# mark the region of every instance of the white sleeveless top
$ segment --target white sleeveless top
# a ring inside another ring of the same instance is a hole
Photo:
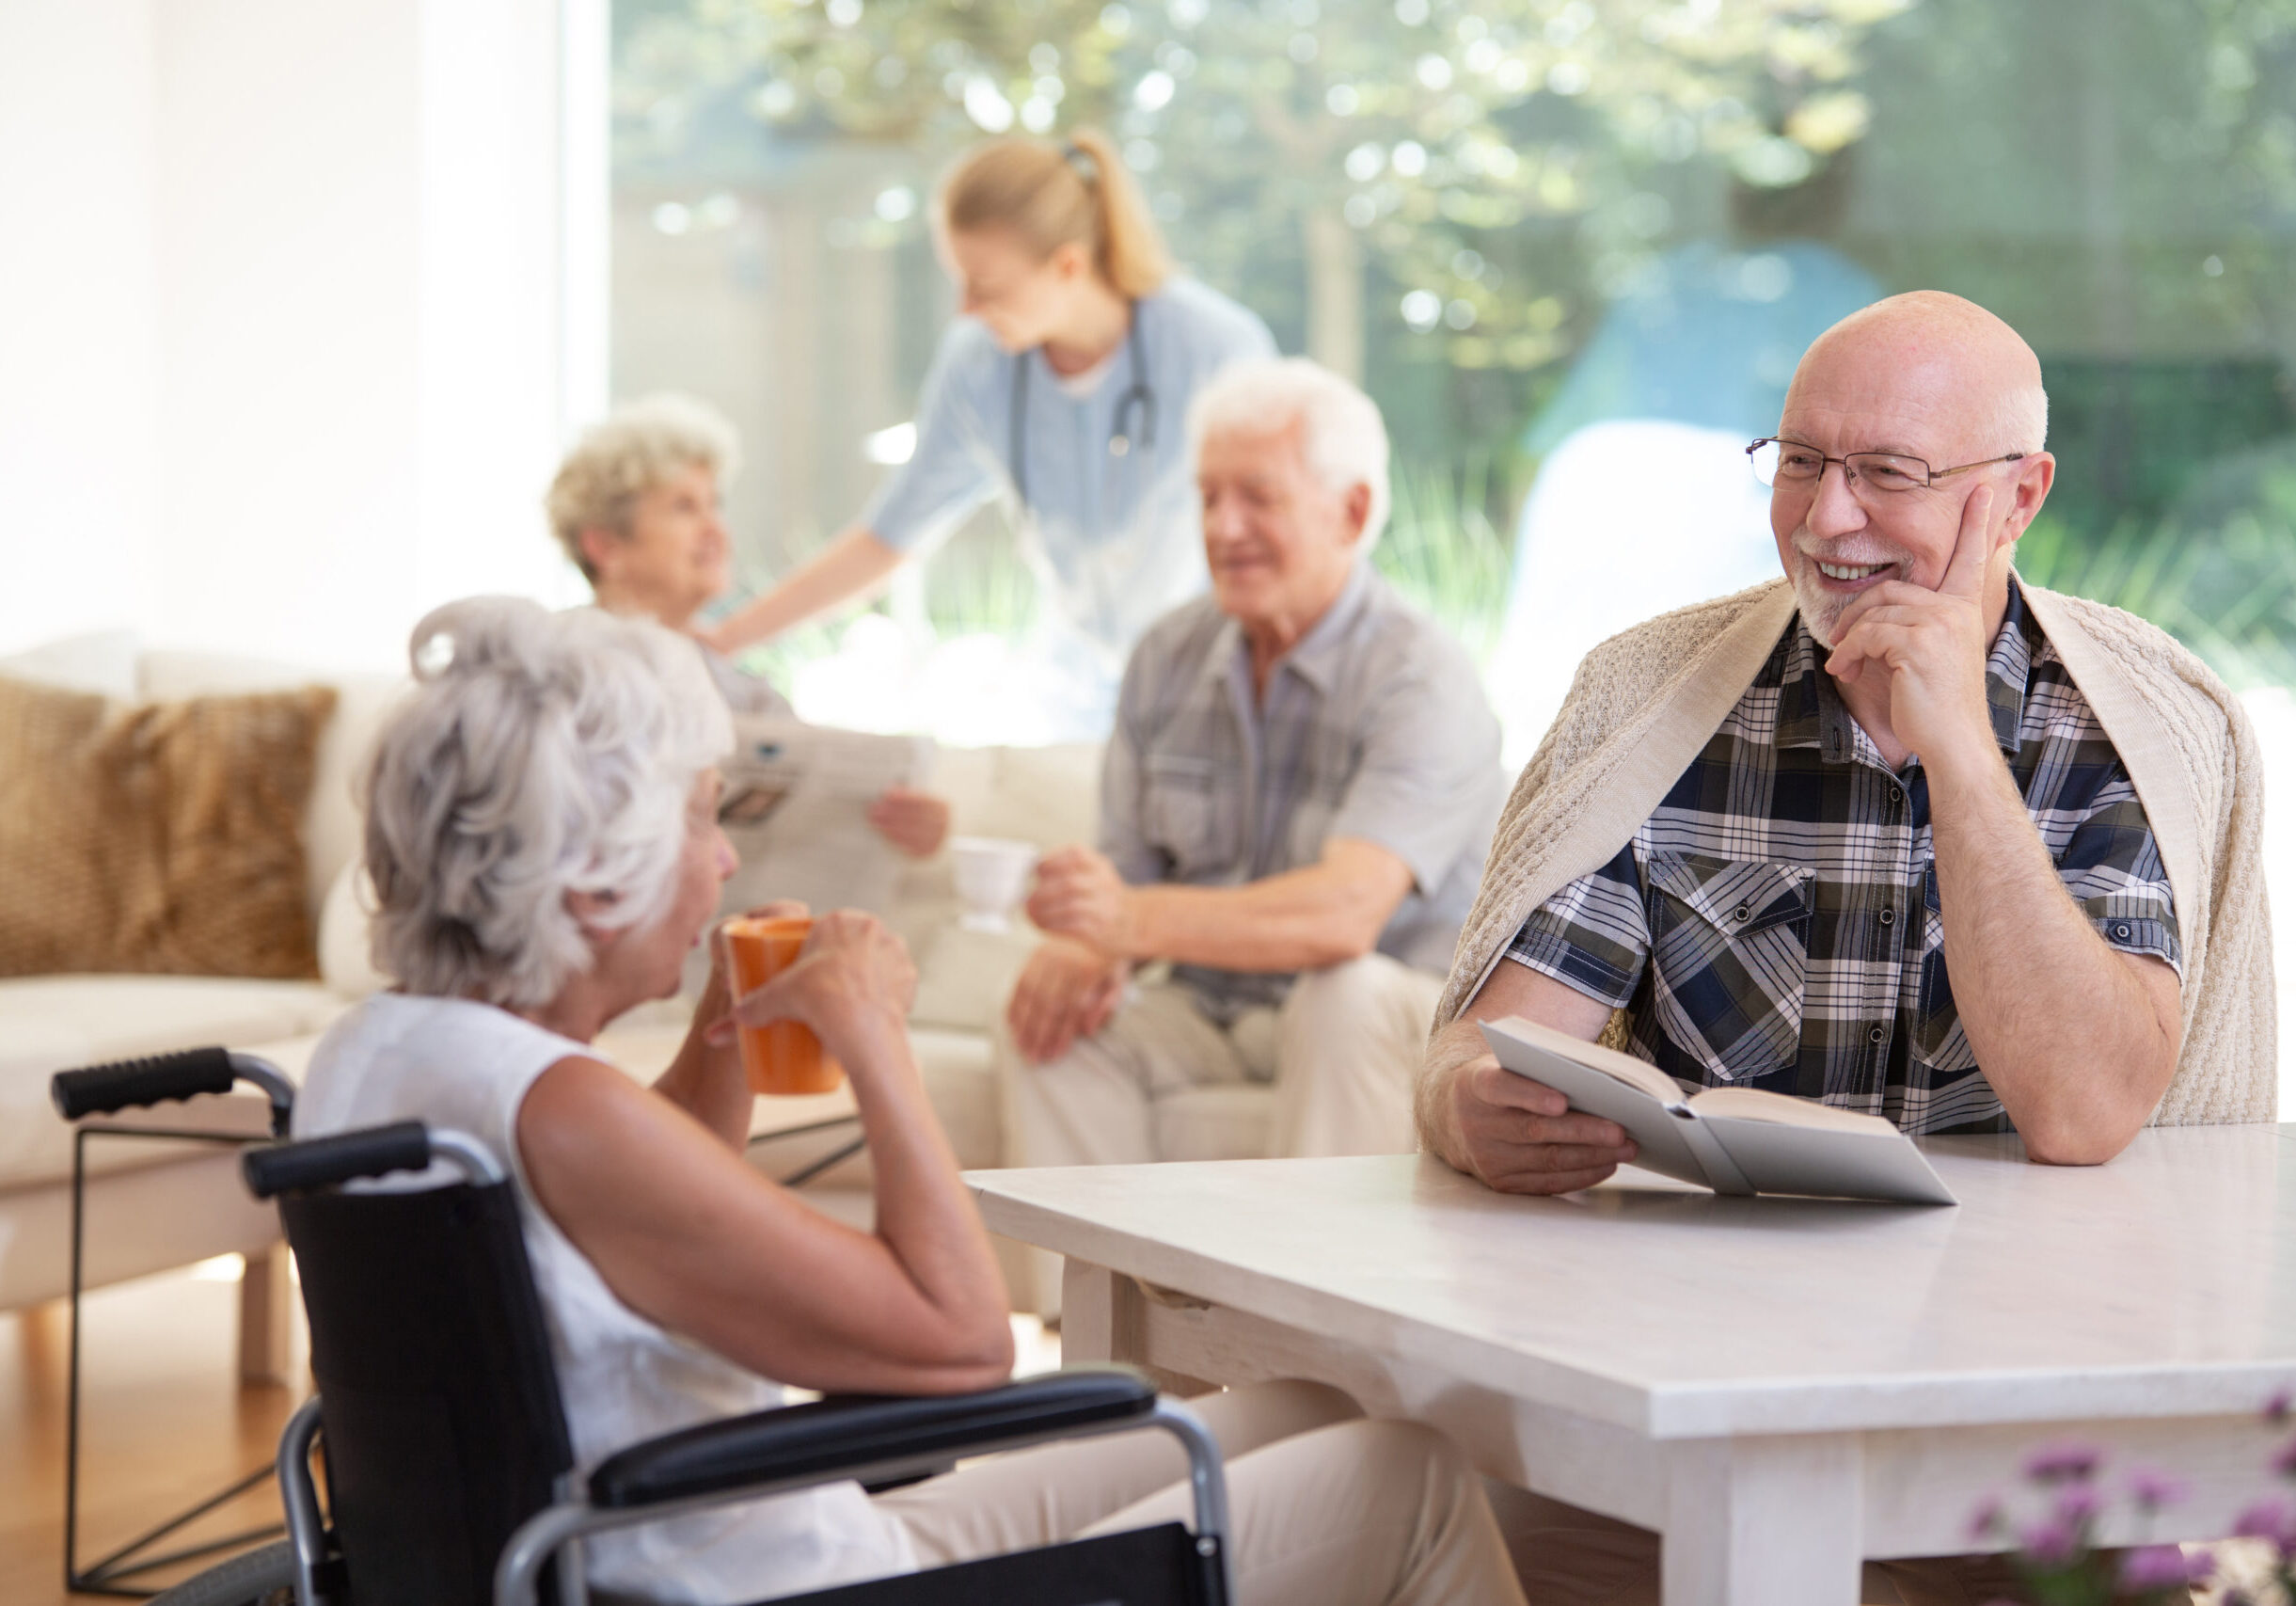
[[[469,1001],[385,994],[372,996],[338,1021],[315,1050],[293,1119],[298,1138],[414,1118],[467,1133],[496,1156],[515,1182],[528,1253],[550,1336],[576,1461],[582,1472],[631,1442],[709,1420],[784,1404],[784,1389],[658,1327],[624,1304],[535,1201],[515,1141],[515,1115],[540,1073],[569,1056],[595,1057],[591,1049],[492,1006]],[[719,1606],[913,1569],[916,1564],[901,1528],[879,1513],[857,1484],[848,1482],[607,1533],[588,1540],[589,1576],[596,1585],[665,1600]],[[405,1186],[445,1184],[459,1174],[442,1161]]]

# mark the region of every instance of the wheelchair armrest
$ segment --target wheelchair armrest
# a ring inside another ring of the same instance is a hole
[[[766,1484],[835,1477],[892,1464],[985,1453],[1060,1436],[1066,1431],[1152,1416],[1158,1391],[1143,1374],[1123,1367],[1079,1367],[967,1394],[923,1397],[839,1396],[699,1425],[629,1447],[602,1462],[588,1478],[594,1508],[626,1510]]]

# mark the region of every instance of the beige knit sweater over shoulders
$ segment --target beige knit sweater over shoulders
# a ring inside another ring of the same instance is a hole
[[[2261,864],[2262,775],[2255,734],[2238,700],[2204,664],[2158,628],[2122,611],[2020,583],[2025,600],[2121,755],[2151,821],[2173,888],[2184,951],[2182,1047],[2177,1073],[2152,1121],[2159,1125],[2273,1120],[2276,1104],[2275,1012],[2269,917]],[[1460,1015],[1533,908],[1623,849],[1729,713],[1783,631],[1796,605],[1784,580],[1660,616],[1603,643],[1582,660],[1567,701],[1516,784],[1500,824],[1435,1022],[1438,1030]]]

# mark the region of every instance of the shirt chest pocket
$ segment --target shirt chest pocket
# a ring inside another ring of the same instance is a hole
[[[1790,1065],[1798,1055],[1803,1017],[1813,872],[1806,867],[1764,861],[1740,861],[1681,853],[1653,853],[1646,862],[1653,993],[1656,1023],[1677,1047],[1699,1061],[1713,1078],[1723,1083],[1764,1075]]]
[[[1229,768],[1211,758],[1174,754],[1149,754],[1145,764],[1147,786],[1141,819],[1148,842],[1167,858],[1179,879],[1192,880],[1227,870],[1241,855],[1242,799]]]

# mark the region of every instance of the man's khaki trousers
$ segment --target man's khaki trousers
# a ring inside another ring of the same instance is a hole
[[[1025,1065],[1000,1032],[999,1056],[1007,1093],[1006,1157],[1022,1166],[1142,1163],[1193,1157],[1184,1118],[1161,1108],[1173,1095],[1200,1088],[1274,1086],[1275,1114],[1266,1153],[1273,1157],[1408,1153],[1416,1147],[1410,1094],[1444,978],[1373,953],[1344,964],[1301,974],[1280,1009],[1249,1009],[1225,1028],[1197,1010],[1188,988],[1169,982],[1144,984],[1101,1031],[1045,1065]]]
[[[1409,1153],[1417,1147],[1411,1107],[1412,1090],[1444,979],[1377,954],[1299,976],[1280,1009],[1251,1009],[1224,1027],[1199,1012],[1188,989],[1169,982],[1143,984],[1101,1031],[1041,1066],[1023,1062],[1001,1027],[997,1044],[1008,1165],[1028,1167],[1144,1163],[1167,1159],[1316,1156]],[[1275,1105],[1266,1148],[1247,1155],[1233,1147],[1238,1123],[1231,1112],[1174,1097],[1193,1090],[1273,1087]],[[1016,1289],[1016,1298],[1053,1318],[1059,1311],[1059,1258],[1035,1253],[1034,1289]]]

